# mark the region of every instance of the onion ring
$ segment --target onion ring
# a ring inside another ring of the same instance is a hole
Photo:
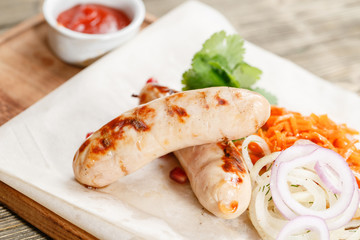
[[[258,160],[251,170],[250,171],[250,176],[252,180],[253,185],[255,182],[259,184],[259,183],[262,179],[264,175],[264,174],[261,175],[259,174],[261,170],[262,169],[269,164],[273,163],[275,159],[279,156],[280,152],[274,152],[270,154],[265,156]]]
[[[336,183],[339,183],[339,181],[335,181],[340,178],[340,177],[336,171],[328,164],[321,161],[318,161],[315,165],[315,167],[314,168],[317,173],[322,181],[332,192],[336,194],[340,194],[341,192],[341,185]]]
[[[268,240],[275,239],[281,230],[289,220],[286,219],[276,204],[272,193],[274,189],[270,188],[270,182],[273,177],[273,172],[279,171],[279,166],[283,163],[287,163],[298,158],[312,154],[319,146],[310,143],[305,145],[313,145],[312,151],[309,149],[305,151],[304,148],[300,149],[295,145],[297,149],[297,153],[287,153],[281,152],[279,156],[276,160],[277,166],[274,162],[262,175],[259,174],[260,170],[269,165],[274,157],[266,156],[258,160],[250,173],[255,184],[253,189],[251,202],[249,208],[249,215],[252,222],[261,237]],[[310,163],[302,166],[291,170],[286,177],[287,187],[291,192],[291,197],[304,206],[318,212],[333,208],[339,200],[338,195],[334,194],[329,184],[324,182],[328,180],[322,180],[315,168],[317,161]],[[354,178],[353,193],[349,206],[338,216],[328,219],[324,219],[320,217],[326,224],[329,231],[331,240],[345,239],[343,240],[356,240],[360,239],[360,220],[353,218],[360,214],[356,215],[359,210],[360,192]],[[314,237],[317,233],[308,231],[296,236],[289,237],[288,239],[308,239]],[[290,208],[283,202],[291,214],[294,214],[295,218],[300,216]],[[339,183],[343,188],[342,181],[336,179],[337,182],[333,181],[330,184]],[[327,168],[326,164],[321,163],[317,168]],[[336,173],[331,176],[337,178],[338,175],[341,180],[342,176]],[[328,171],[328,169],[320,169],[320,171]],[[330,170],[336,172],[337,168]],[[308,142],[299,145],[304,147],[303,144]],[[283,159],[278,158],[283,157]]]
[[[247,137],[246,137],[243,143],[242,144],[242,155],[247,165],[249,170],[251,170],[253,166],[253,164],[249,155],[248,149],[248,145],[252,142],[254,142],[258,144],[262,149],[265,155],[265,156],[270,154],[271,152],[268,145],[267,144],[264,139],[256,135],[251,135]]]
[[[311,216],[303,215],[304,216],[299,216],[295,218],[286,224],[282,229],[279,234],[277,238],[277,240],[285,240],[290,239],[287,237],[291,236],[292,233],[297,232],[300,230],[305,230],[303,229],[311,230],[318,233],[320,240],[327,240],[331,237],[329,237],[329,232],[326,224],[324,220],[321,218],[315,216]]]
[[[336,220],[331,220],[327,221],[328,228],[331,230],[335,230],[349,222],[354,216],[356,212],[356,211],[359,207],[360,196],[359,195],[359,190],[357,187],[357,185],[355,185],[354,189],[354,193],[350,204],[349,205],[341,215],[341,216],[335,219]]]
[[[283,151],[278,157],[275,161],[272,167],[271,171],[270,186],[271,192],[274,202],[276,206],[282,214],[282,215],[288,219],[292,219],[297,216],[283,201],[279,191],[276,183],[278,182],[277,178],[279,165],[283,162],[290,161],[297,158],[301,156],[305,156],[311,153],[320,147],[320,146],[313,144],[306,144],[304,145],[295,145]]]
[[[320,217],[324,219],[329,219],[337,216],[344,212],[351,202],[353,197],[354,191],[354,178],[350,169],[347,164],[340,155],[331,150],[319,147],[311,153],[305,156],[294,159],[294,160],[281,163],[277,170],[277,180],[285,179],[291,170],[306,164],[318,161],[333,165],[337,171],[343,171],[338,175],[342,177],[343,186],[343,190],[337,202],[332,207],[327,209],[323,211],[315,211],[305,207],[293,199],[287,185],[287,181],[278,181],[275,183],[283,202],[287,207],[292,209],[296,214],[301,215],[310,215]],[[292,148],[288,148],[286,151]]]

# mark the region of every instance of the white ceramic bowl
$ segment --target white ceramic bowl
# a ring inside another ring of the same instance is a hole
[[[132,38],[139,30],[145,16],[145,8],[143,2],[140,0],[45,0],[43,6],[43,13],[46,20],[50,26],[48,34],[48,41],[50,46],[53,51],[59,58],[68,63],[77,65],[86,66],[104,54]],[[126,27],[114,33],[102,34],[87,34],[76,32],[59,25],[56,20],[60,13],[78,4],[84,4],[86,3],[96,3],[119,9],[125,12],[131,20],[131,23]]]

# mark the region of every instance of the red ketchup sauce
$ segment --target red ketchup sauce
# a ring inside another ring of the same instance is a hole
[[[122,11],[118,9],[113,8],[98,4],[80,4],[71,8],[60,13],[57,19],[58,24],[62,25],[65,27],[74,31],[90,34],[99,34],[112,33],[117,31],[129,25],[131,21],[129,17]]]

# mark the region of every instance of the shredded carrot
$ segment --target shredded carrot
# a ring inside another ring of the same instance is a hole
[[[360,151],[355,144],[359,141],[352,136],[360,133],[354,129],[348,128],[346,124],[337,124],[326,115],[320,115],[312,114],[309,116],[304,116],[296,112],[292,112],[276,106],[272,106],[271,111],[271,116],[262,128],[258,130],[257,134],[261,137],[268,143],[269,147],[272,152],[281,151],[293,145],[298,139],[307,139],[323,147],[331,149],[338,153],[346,159],[351,169],[359,173],[360,173]],[[260,147],[251,147],[251,153],[252,161],[256,162],[263,153]]]
[[[251,142],[248,146],[249,154],[251,159],[253,163],[254,165],[254,163],[265,155],[263,152],[262,148],[256,143],[255,142]]]

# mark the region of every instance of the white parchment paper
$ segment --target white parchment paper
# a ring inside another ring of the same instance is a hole
[[[53,92],[10,121],[0,127],[0,180],[4,182],[97,237],[103,239],[259,239],[246,214],[235,220],[224,220],[214,217],[200,206],[188,185],[181,185],[171,182],[168,177],[169,171],[178,163],[171,155],[160,158],[138,171],[101,190],[88,190],[73,180],[72,159],[77,149],[84,140],[87,132],[93,131],[123,112],[137,105],[137,99],[132,98],[130,94],[139,93],[148,77],[156,77],[162,84],[181,90],[181,75],[189,67],[194,53],[200,49],[203,42],[213,33],[220,30],[234,32],[233,28],[221,14],[205,5],[197,2],[187,2],[171,12],[143,31],[133,40],[82,71]],[[336,87],[289,62],[246,42],[246,61],[262,70],[263,76],[259,84],[279,97],[279,105],[307,114],[313,112],[319,114],[326,113],[337,122],[343,122],[360,131],[360,112],[355,110],[354,106],[360,106],[360,98],[354,94]]]

